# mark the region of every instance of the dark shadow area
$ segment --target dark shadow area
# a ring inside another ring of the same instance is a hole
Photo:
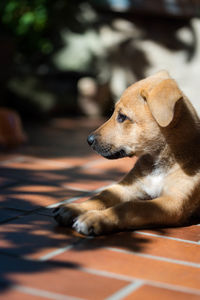
[[[165,138],[167,143],[177,162],[187,176],[194,176],[199,173],[200,167],[200,159],[199,155],[200,143],[200,135],[199,128],[198,124],[199,120],[195,112],[191,106],[185,101],[188,99],[181,98],[176,104],[175,108],[174,119],[169,126],[161,128],[161,131]],[[170,133],[173,132],[173,134]]]
[[[48,248],[56,249],[60,247],[64,247],[69,244],[73,244],[77,242],[78,238],[72,235],[66,234],[67,230],[63,229],[58,232],[55,228],[55,223],[52,218],[46,215],[38,214],[34,213],[34,205],[29,212],[21,211],[17,211],[17,207],[11,210],[3,209],[8,213],[7,220],[4,220],[4,224],[1,224],[0,229],[0,294],[13,285],[18,284],[17,276],[27,274],[41,274],[45,272],[50,272],[59,268],[72,269],[79,269],[80,265],[66,261],[62,266],[59,262],[57,263],[40,262],[34,259],[46,253],[46,250],[48,254]],[[30,203],[20,199],[21,204],[26,210],[26,204],[28,204],[30,210]],[[10,218],[10,212],[15,213],[12,221]],[[29,256],[28,260],[21,257],[25,257]],[[32,254],[33,256],[33,260],[31,260]],[[3,205],[7,206],[5,202]]]
[[[89,251],[97,249],[106,248],[115,248],[129,251],[138,252],[142,252],[145,248],[151,241],[148,237],[144,236],[139,237],[138,235],[134,234],[134,231],[126,231],[124,232],[114,233],[102,236],[96,237],[93,239],[83,239],[82,243],[77,244],[74,249],[76,250],[74,251]]]
[[[0,266],[1,264],[0,273],[0,294],[4,292],[11,287],[11,289],[14,285],[18,284],[20,285],[17,279],[17,277],[15,281],[10,278],[17,276],[19,274],[34,274],[41,274],[44,272],[55,270],[61,267],[67,269],[79,269],[80,266],[74,263],[68,262],[63,262],[62,264],[59,262],[55,262],[48,264],[50,263],[36,261],[26,260],[9,255],[3,254],[1,252],[0,257]]]
[[[0,177],[7,178],[11,178],[19,180],[23,180],[24,183],[27,184],[27,182],[37,183],[41,185],[45,184],[48,185],[59,186],[63,184],[67,185],[67,184],[79,182],[86,183],[89,181],[91,183],[95,181],[104,181],[108,180],[113,181],[118,180],[125,174],[120,169],[114,168],[110,168],[110,170],[102,171],[95,170],[89,169],[85,169],[80,167],[64,168],[60,170],[40,170],[42,171],[36,170],[29,170],[21,168],[20,169],[11,167],[9,168],[3,167],[0,169],[4,172]],[[134,164],[130,164],[130,168]]]
[[[90,149],[87,143],[87,137],[89,133],[103,123],[105,119],[100,119],[90,120],[85,118],[81,119],[72,118],[70,119],[60,118],[54,119],[46,123],[38,123],[35,121],[29,123],[25,123],[25,128],[28,135],[28,143],[18,148],[13,152],[22,155],[31,155],[42,158],[60,158],[61,163],[63,158],[76,157],[81,158],[95,153]]]

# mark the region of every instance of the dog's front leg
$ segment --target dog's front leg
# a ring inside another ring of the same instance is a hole
[[[116,205],[122,202],[129,201],[132,197],[133,191],[133,187],[129,192],[129,188],[119,183],[120,184],[115,184],[109,187],[100,193],[98,194],[86,201],[81,203],[76,203],[64,204],[58,207],[54,210],[54,216],[56,220],[59,224],[67,226],[71,226],[74,222],[75,219],[79,216],[89,211],[102,211],[108,208]]]
[[[176,199],[168,196],[164,196],[151,200],[146,200],[130,201],[119,204],[113,207],[108,208],[102,211],[89,211],[77,218],[76,222],[74,223],[74,227],[77,231],[82,233],[86,235],[97,235],[107,233],[112,231],[116,231],[128,229],[135,228],[158,225],[177,225],[180,223],[182,215],[182,210],[177,203]]]

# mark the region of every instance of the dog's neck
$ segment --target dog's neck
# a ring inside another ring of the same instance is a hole
[[[155,173],[160,170],[161,171],[166,172],[175,164],[175,160],[173,156],[171,155],[170,150],[167,144],[160,149],[151,153],[145,154],[140,157],[137,162],[137,165],[144,175],[146,175],[150,173]]]
[[[189,169],[198,170],[200,169],[199,150],[200,152],[200,122],[198,117],[192,106],[187,99],[185,99],[179,103],[177,109],[177,113],[174,124],[172,123],[170,127],[162,130],[162,132],[166,142],[166,148],[170,157],[172,158],[172,162],[176,163],[183,169],[187,172],[190,172]],[[162,158],[162,150],[160,154]]]
[[[177,106],[175,120],[166,128],[161,128],[162,137],[158,149],[153,145],[148,149],[148,153],[142,154],[139,158],[137,162],[136,167],[145,175],[154,172],[160,171],[166,172],[176,165],[183,169],[187,173],[195,172],[200,171],[200,161],[199,157],[200,145],[200,126],[199,119],[192,107],[187,101],[187,99],[184,101],[180,101]]]
[[[171,168],[174,163],[175,163],[175,159],[173,155],[171,155],[171,152],[169,146],[166,144],[163,148],[159,149],[161,150],[159,151],[153,155],[152,154],[153,164],[154,169],[160,168],[162,169],[166,168],[165,169]]]

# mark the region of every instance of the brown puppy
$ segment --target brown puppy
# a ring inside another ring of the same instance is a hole
[[[102,234],[116,230],[164,225],[182,225],[200,208],[200,121],[193,107],[166,71],[162,71],[134,84],[127,89],[117,103],[113,114],[109,120],[88,137],[88,142],[96,152],[107,158],[112,159],[135,155],[139,158],[134,167],[122,181],[106,189],[86,202],[78,204],[69,204],[58,207],[55,211],[55,218],[59,223],[67,226],[72,225],[77,231],[87,235],[93,235]]]

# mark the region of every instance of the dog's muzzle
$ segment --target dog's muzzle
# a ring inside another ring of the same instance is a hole
[[[89,135],[87,139],[88,144],[97,152],[104,157],[108,159],[116,159],[126,157],[128,156],[125,150],[124,149],[120,149],[116,151],[112,151],[111,148],[112,148],[111,145],[99,145],[96,135],[92,133],[92,134]]]

